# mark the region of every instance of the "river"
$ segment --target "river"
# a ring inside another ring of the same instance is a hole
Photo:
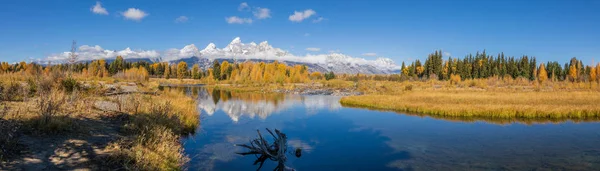
[[[297,170],[488,170],[600,170],[600,123],[592,121],[494,121],[454,118],[436,118],[425,116],[347,107],[340,105],[338,96],[301,96],[277,94],[237,93],[197,87],[182,89],[198,100],[198,108],[201,112],[200,126],[194,135],[183,138],[184,151],[191,159],[187,167],[191,170],[256,170],[259,165],[252,165],[256,157],[235,154],[246,150],[233,144],[246,144],[252,139],[257,137],[256,129],[264,132],[265,128],[278,129],[287,134],[288,139],[289,153],[286,165]],[[261,170],[273,170],[277,162],[267,161]],[[295,148],[302,148],[302,156],[298,158],[291,154]]]

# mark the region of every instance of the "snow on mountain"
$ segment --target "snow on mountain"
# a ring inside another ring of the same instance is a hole
[[[190,63],[197,63],[204,67],[209,67],[212,60],[218,60],[247,61],[245,60],[256,61],[270,62],[276,60],[289,65],[307,65],[311,71],[316,71],[325,72],[332,71],[336,73],[348,73],[353,74],[357,73],[374,74],[386,74],[393,73],[398,70],[398,67],[392,59],[386,58],[378,58],[375,60],[369,60],[362,58],[357,58],[339,53],[321,54],[316,55],[308,54],[304,56],[297,56],[279,48],[273,48],[266,40],[257,44],[253,42],[249,43],[243,43],[239,37],[235,37],[228,45],[223,48],[219,48],[213,43],[209,43],[204,49],[200,50],[193,44],[187,45],[180,49],[173,48],[160,53],[154,50],[149,51],[125,49],[120,51],[114,51],[106,50],[97,45],[93,46],[84,45],[80,47],[78,52],[79,60],[83,61],[107,58],[114,58],[117,56],[122,56],[126,59],[131,58],[143,58],[158,59],[173,63],[184,61]],[[46,58],[47,61],[64,61],[70,54],[70,52],[64,52],[61,54],[53,55]]]

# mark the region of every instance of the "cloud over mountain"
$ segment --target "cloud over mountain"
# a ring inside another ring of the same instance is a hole
[[[131,58],[154,58],[155,60],[170,61],[174,61],[187,58],[195,57],[207,60],[220,59],[253,60],[274,60],[310,64],[314,67],[321,70],[345,73],[390,73],[398,68],[394,61],[388,58],[378,58],[375,60],[369,60],[362,58],[357,58],[338,53],[322,54],[313,55],[309,54],[302,56],[298,56],[290,53],[282,49],[272,47],[266,40],[257,44],[253,42],[247,43],[243,43],[239,37],[235,37],[228,45],[223,48],[219,48],[213,43],[209,43],[202,51],[193,44],[187,45],[180,49],[173,48],[160,52],[156,50],[132,50],[128,48],[118,51],[106,50],[97,45],[93,46],[84,45],[79,47],[77,52],[80,61],[84,61],[107,58],[114,58],[117,56],[122,56],[126,59]],[[64,52],[48,56],[45,60],[56,61],[65,61],[71,52]],[[320,51],[320,48],[306,48],[310,51]]]

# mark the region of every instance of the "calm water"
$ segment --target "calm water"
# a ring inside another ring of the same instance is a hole
[[[297,147],[303,148],[303,155],[299,159],[289,153],[287,165],[298,170],[537,170],[600,170],[600,123],[586,122],[575,123],[570,121],[526,124],[507,121],[461,121],[461,119],[446,119],[354,108],[343,107],[338,103],[339,97],[323,96],[293,96],[277,94],[272,95],[245,93],[236,93],[198,88],[185,90],[198,99],[201,112],[201,125],[198,129],[197,134],[184,139],[184,149],[191,159],[189,166],[189,170],[256,170],[257,166],[251,165],[256,158],[252,156],[241,156],[234,153],[245,151],[240,147],[235,147],[234,144],[243,144],[256,137],[256,129],[277,128],[287,134],[290,152]],[[277,163],[267,161],[261,170],[273,170]]]

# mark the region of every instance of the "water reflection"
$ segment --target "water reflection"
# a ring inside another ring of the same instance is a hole
[[[483,122],[492,124],[507,125],[516,123],[528,125],[541,124],[559,124],[567,122],[581,123],[590,122],[600,122],[600,117],[592,116],[588,117],[574,118],[493,118],[477,116],[470,116],[466,117],[456,116],[434,115],[418,113],[398,112],[398,114],[414,116],[423,117],[435,118],[436,119],[457,122],[468,123]],[[372,110],[379,111],[387,112],[392,110],[381,110],[379,109],[366,107],[349,105],[344,104],[343,107],[360,108]]]
[[[275,113],[288,109],[293,106],[298,104],[302,104],[308,109],[307,114],[314,114],[318,110],[323,109],[336,110],[340,108],[339,97],[329,96],[298,96],[278,94],[245,93],[239,93],[215,89],[195,88],[197,92],[198,106],[201,109],[209,116],[211,116],[218,110],[222,111],[228,115],[233,122],[237,123],[241,117],[246,117],[252,119],[256,117],[263,120]]]
[[[454,118],[409,114],[343,107],[338,102],[339,98],[324,96],[288,96],[277,94],[238,93],[207,89],[189,89],[184,92],[198,98],[199,108],[204,116],[199,133],[184,140],[184,149],[191,159],[189,166],[190,170],[252,170],[257,168],[251,165],[255,159],[250,157],[242,157],[234,153],[244,150],[233,145],[248,143],[250,139],[255,138],[257,129],[272,128],[280,129],[288,135],[288,147],[303,149],[302,157],[297,159],[293,157],[288,160],[289,166],[301,170],[500,170],[597,170],[600,166],[600,130],[600,124],[583,120],[579,123],[571,121],[562,121],[556,124],[536,124],[557,122],[550,119],[545,121],[533,120],[486,120],[482,118]],[[264,169],[277,167],[272,163],[265,163]]]

